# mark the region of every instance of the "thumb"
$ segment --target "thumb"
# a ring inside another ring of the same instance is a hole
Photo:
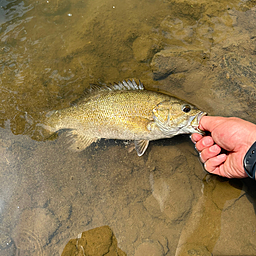
[[[203,116],[200,121],[199,128],[202,130],[212,132],[219,124],[223,122],[225,118],[224,117],[214,116]]]

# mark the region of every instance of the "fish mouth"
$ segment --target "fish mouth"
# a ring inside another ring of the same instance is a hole
[[[194,118],[191,123],[191,126],[195,129],[197,133],[204,135],[205,133],[204,131],[199,128],[200,121],[202,117],[207,115],[207,113],[202,111],[198,113]]]

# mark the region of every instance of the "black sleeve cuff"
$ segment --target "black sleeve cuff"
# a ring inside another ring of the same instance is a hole
[[[245,156],[243,161],[244,169],[248,176],[253,179],[255,180],[256,164],[256,141],[250,148],[247,152]]]

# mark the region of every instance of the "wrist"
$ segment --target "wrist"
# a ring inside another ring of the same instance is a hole
[[[255,180],[256,172],[256,140],[251,146],[248,151],[247,151],[243,160],[243,165],[244,169],[248,176],[249,177]]]

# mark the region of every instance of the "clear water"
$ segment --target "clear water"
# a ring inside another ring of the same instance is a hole
[[[66,243],[82,232],[97,227],[108,225],[116,236],[119,248],[129,255],[141,255],[141,249],[146,253],[153,245],[157,250],[156,255],[256,255],[255,183],[248,180],[228,180],[209,175],[204,171],[192,144],[187,136],[179,136],[172,139],[152,142],[144,157],[138,157],[135,152],[128,153],[126,144],[120,141],[100,141],[79,154],[70,152],[67,147],[64,133],[54,140],[47,140],[43,130],[39,130],[36,126],[47,111],[64,108],[79,97],[90,83],[111,83],[130,78],[140,79],[146,87],[164,90],[193,103],[212,115],[237,116],[255,122],[255,62],[256,10],[252,1],[212,1],[154,0],[148,1],[94,0],[84,1],[80,0],[18,1],[0,0],[0,126],[0,181],[0,255],[61,255]],[[174,59],[176,67],[172,72],[162,74],[153,59],[156,53],[165,50],[174,53],[179,57]],[[187,61],[184,67],[179,63],[180,59]]]

